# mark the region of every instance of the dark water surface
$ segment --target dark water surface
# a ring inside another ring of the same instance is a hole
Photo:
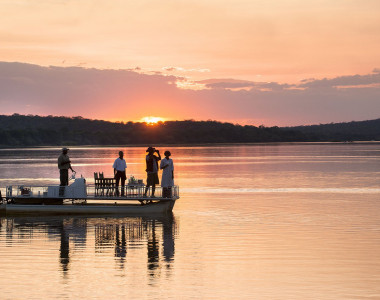
[[[181,198],[177,201],[172,215],[157,217],[34,217],[0,218],[0,299],[266,299],[380,299],[380,144],[287,144],[281,145],[251,145],[203,147],[161,147],[162,152],[171,150],[175,168],[175,183],[180,185]],[[35,185],[58,184],[59,174],[56,165],[59,148],[0,150],[0,184],[3,194],[6,185]],[[119,150],[124,151],[128,167],[126,174],[145,179],[144,147],[129,148],[73,148],[69,153],[76,171],[92,183],[94,172],[103,171],[107,177],[112,175],[112,164]]]

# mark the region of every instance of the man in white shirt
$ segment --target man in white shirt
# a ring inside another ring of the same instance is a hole
[[[121,178],[121,196],[124,196],[124,190],[126,177],[126,173],[125,171],[127,167],[126,162],[123,158],[123,152],[121,151],[119,151],[119,158],[116,159],[113,165],[114,170],[114,174],[116,181],[116,195],[119,196],[119,184]]]

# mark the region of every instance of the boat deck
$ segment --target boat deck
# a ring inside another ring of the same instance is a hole
[[[89,185],[90,186],[83,186],[76,190],[75,186],[64,187],[62,191],[60,186],[50,186],[46,187],[34,186],[8,186],[6,189],[6,196],[0,203],[0,214],[10,215],[69,215],[73,214],[78,215],[144,215],[159,214],[171,212],[177,199],[179,198],[178,186],[173,187],[170,191],[164,190],[160,187],[156,187],[155,193],[155,197],[152,197],[152,191],[150,187],[147,191],[147,196],[145,196],[145,186],[127,186],[122,197],[121,190],[117,191],[115,189],[101,188]],[[60,197],[60,192],[65,194]]]
[[[179,199],[179,186],[174,186],[169,190],[158,187],[155,188],[155,192],[153,197],[151,186],[147,190],[147,194],[145,197],[145,191],[146,187],[143,185],[126,185],[123,193],[120,186],[119,189],[107,187],[108,186],[101,187],[94,185],[87,185],[83,187],[76,188],[71,186],[66,186],[61,190],[62,187],[56,186],[30,186],[25,185],[21,186],[6,186],[6,201],[26,199],[32,199],[36,200],[41,199],[54,199],[66,201],[86,200],[87,201],[103,201],[107,202],[111,201],[115,202],[132,201],[171,201]]]

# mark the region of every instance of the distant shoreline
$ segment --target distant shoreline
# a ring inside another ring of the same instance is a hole
[[[263,142],[255,143],[213,143],[191,144],[153,144],[157,148],[164,147],[181,148],[186,147],[190,148],[203,147],[222,147],[245,146],[256,146],[269,145],[273,146],[280,145],[366,145],[380,145],[380,141],[353,141],[351,142],[271,142],[261,143]],[[132,145],[77,145],[67,146],[73,149],[85,148],[89,149],[94,148],[144,148],[150,145],[140,144],[136,144]],[[59,146],[26,146],[4,147],[0,147],[0,151],[4,150],[25,149],[61,149],[64,145]]]
[[[345,123],[338,123],[292,127],[274,127],[239,125],[214,121],[195,121],[191,120],[158,122],[154,124],[128,122],[124,123],[114,123],[105,121],[85,119],[81,118],[26,116],[16,114],[11,116],[0,115],[0,148],[77,146],[96,147],[122,146],[135,147],[148,145],[171,145],[182,146],[246,144],[321,143],[329,143],[333,142],[344,143],[380,141],[380,119]]]

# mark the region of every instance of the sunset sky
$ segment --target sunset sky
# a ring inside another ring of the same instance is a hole
[[[268,0],[264,1],[248,0],[141,0],[137,1],[117,0],[0,0],[0,114],[29,114],[79,116],[116,121],[136,121],[148,116],[162,117],[168,120],[186,119],[205,120],[209,119],[255,125],[298,125],[372,119],[380,118],[380,0]]]

